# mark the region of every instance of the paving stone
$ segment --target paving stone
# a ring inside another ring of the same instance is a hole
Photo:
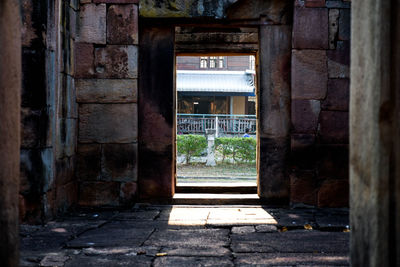
[[[350,225],[349,220],[349,216],[343,215],[342,215],[322,214],[324,215],[316,215],[316,222],[318,226],[319,229],[329,230],[336,229],[348,229],[349,225]]]
[[[105,257],[98,257],[79,255],[74,257],[70,260],[66,262],[65,267],[73,267],[80,266],[84,267],[113,266],[139,266],[137,267],[146,266],[151,267],[152,258],[144,255],[127,255],[121,255]]]
[[[192,267],[199,266],[211,266],[234,266],[231,260],[227,257],[157,257],[154,262],[153,266],[157,267],[158,266],[162,267],[167,266],[194,266]]]
[[[289,210],[279,211],[273,216],[276,218],[277,222],[277,226],[291,228],[289,227],[296,228],[303,228],[305,224],[313,224],[314,220],[314,215],[315,211],[312,209],[293,209]]]
[[[300,49],[329,49],[328,36],[328,9],[323,8],[303,8],[295,7],[294,13],[293,30],[293,48]]]
[[[222,208],[218,209],[214,209],[210,211],[210,214],[207,220],[207,225],[212,226],[235,225],[235,226],[244,225],[272,224],[276,224],[275,218],[268,213],[268,211],[262,208]]]
[[[107,256],[105,257],[112,255],[127,255],[125,254],[134,255],[138,255],[155,256],[161,248],[157,247],[152,247],[140,246],[136,247],[128,246],[122,247],[116,246],[118,247],[104,248],[92,248],[94,247],[86,248],[82,249],[82,254],[86,255],[87,256]]]
[[[164,251],[179,249],[185,249],[185,254],[188,250],[189,253],[207,255],[218,255],[218,253],[225,250],[229,243],[229,237],[228,239],[229,229],[193,229],[189,230],[185,229],[176,230],[168,229],[167,230],[154,232],[148,240],[143,244],[147,246],[154,246],[163,247]]]
[[[292,57],[292,82],[291,80],[292,88],[292,99],[324,99],[326,96],[328,75],[328,71],[326,61],[327,59],[325,51],[317,50],[293,50]]]
[[[132,212],[124,212],[120,213],[116,216],[116,220],[154,220],[160,213],[160,211],[156,210],[150,210],[146,211],[145,209],[144,211],[140,210],[142,211]]]
[[[112,5],[108,8],[107,13],[107,43],[112,44],[138,44],[138,9],[137,5],[129,4],[131,5]]]
[[[85,43],[106,44],[106,4],[85,4],[80,7],[79,18],[79,24],[77,32],[77,41]]]
[[[268,233],[277,232],[278,230],[276,226],[274,225],[258,225],[255,227],[256,231],[257,232],[261,232]]]
[[[328,90],[326,99],[322,102],[321,108],[324,110],[329,110],[348,111],[349,109],[349,96],[350,92],[349,83],[349,79],[329,79],[328,82]]]
[[[139,0],[93,0],[94,3],[102,3],[119,4],[127,4],[131,3],[135,4],[139,3]]]
[[[148,237],[152,233],[154,229],[152,228],[117,228],[106,225],[100,228],[88,231],[84,233],[77,238],[68,242],[66,246],[69,248],[77,248],[100,247],[111,247],[132,246],[137,247],[141,245]]]
[[[232,233],[237,234],[245,234],[255,232],[255,230],[254,226],[244,226],[240,227],[232,227]]]
[[[138,64],[138,50],[137,46],[131,45],[127,46],[113,45],[108,45],[105,47],[95,48],[95,70],[97,78],[137,78]]]
[[[40,262],[39,266],[47,267],[60,266],[64,266],[64,263],[70,258],[62,253],[52,253],[50,254],[45,256]]]
[[[337,232],[326,232],[302,230],[292,230],[292,231],[273,233],[250,233],[246,235],[239,235],[235,234],[231,235],[231,246],[233,251],[237,253],[275,252],[286,253],[346,253],[349,249],[349,233]]]
[[[298,133],[314,134],[317,130],[319,114],[320,114],[320,101],[316,100],[296,100],[298,99],[292,101],[292,118],[293,132]]]
[[[81,104],[79,108],[79,142],[86,143],[96,142],[97,143],[131,143],[136,141],[137,137],[137,104]]]
[[[82,103],[122,103],[137,102],[137,79],[75,79],[76,92],[77,91],[76,101]]]
[[[235,266],[252,266],[256,264],[258,266],[324,266],[349,266],[349,256],[344,253],[333,253],[329,254],[321,253],[262,253],[264,254],[256,253],[242,253],[238,254],[235,254],[235,261],[234,259]]]

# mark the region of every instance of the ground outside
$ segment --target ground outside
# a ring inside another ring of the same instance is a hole
[[[181,205],[159,206],[137,203],[131,211],[80,211],[47,223],[43,226],[21,225],[21,249],[20,266],[174,266],[345,266],[349,266],[349,240],[348,209],[292,209],[272,208],[256,205],[227,205],[221,206]]]

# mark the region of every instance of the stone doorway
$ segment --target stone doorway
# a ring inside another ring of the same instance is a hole
[[[290,89],[291,27],[286,25],[272,25],[264,23],[249,24],[227,23],[223,24],[188,20],[183,23],[175,20],[147,19],[142,18],[140,33],[139,58],[139,120],[139,167],[138,171],[139,195],[141,199],[171,199],[175,193],[176,180],[175,149],[176,121],[174,116],[176,99],[174,87],[175,67],[175,54],[181,54],[207,53],[240,54],[255,54],[257,59],[259,74],[257,82],[259,86],[259,93],[257,94],[259,119],[257,152],[259,156],[257,192],[259,197],[270,203],[288,203],[289,191],[288,167],[290,111]],[[193,32],[180,36],[176,34],[176,30],[183,28]],[[158,168],[154,168],[154,164],[158,164]]]

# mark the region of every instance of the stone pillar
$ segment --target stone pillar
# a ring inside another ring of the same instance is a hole
[[[1,157],[0,164],[0,260],[2,266],[18,266],[19,251],[18,246],[19,237],[18,232],[18,207],[19,173],[20,125],[20,101],[21,79],[21,42],[20,27],[21,29],[19,2],[18,0],[4,0],[0,2],[0,66],[0,153]]]
[[[214,151],[215,139],[215,135],[216,131],[215,130],[207,129],[206,132],[206,136],[208,144],[207,151],[207,157],[206,166],[216,166]]]
[[[351,264],[355,266],[400,266],[400,90],[400,20],[398,16],[400,9],[399,1],[371,0],[352,0],[351,73],[350,118],[350,180]]]
[[[291,49],[291,30],[290,26],[278,26],[264,26],[260,27],[259,35],[260,45],[259,57],[260,67],[260,85],[258,97],[259,109],[259,153],[260,157],[259,164],[258,193],[260,197],[272,201],[287,201],[289,197],[289,187],[287,171],[289,146],[290,110],[290,71]]]

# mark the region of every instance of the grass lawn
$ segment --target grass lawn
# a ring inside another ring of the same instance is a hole
[[[204,182],[243,182],[256,181],[257,171],[255,163],[219,163],[213,167],[204,165],[206,163],[192,163],[190,164],[177,164],[177,170],[178,182],[197,182],[195,181]]]

